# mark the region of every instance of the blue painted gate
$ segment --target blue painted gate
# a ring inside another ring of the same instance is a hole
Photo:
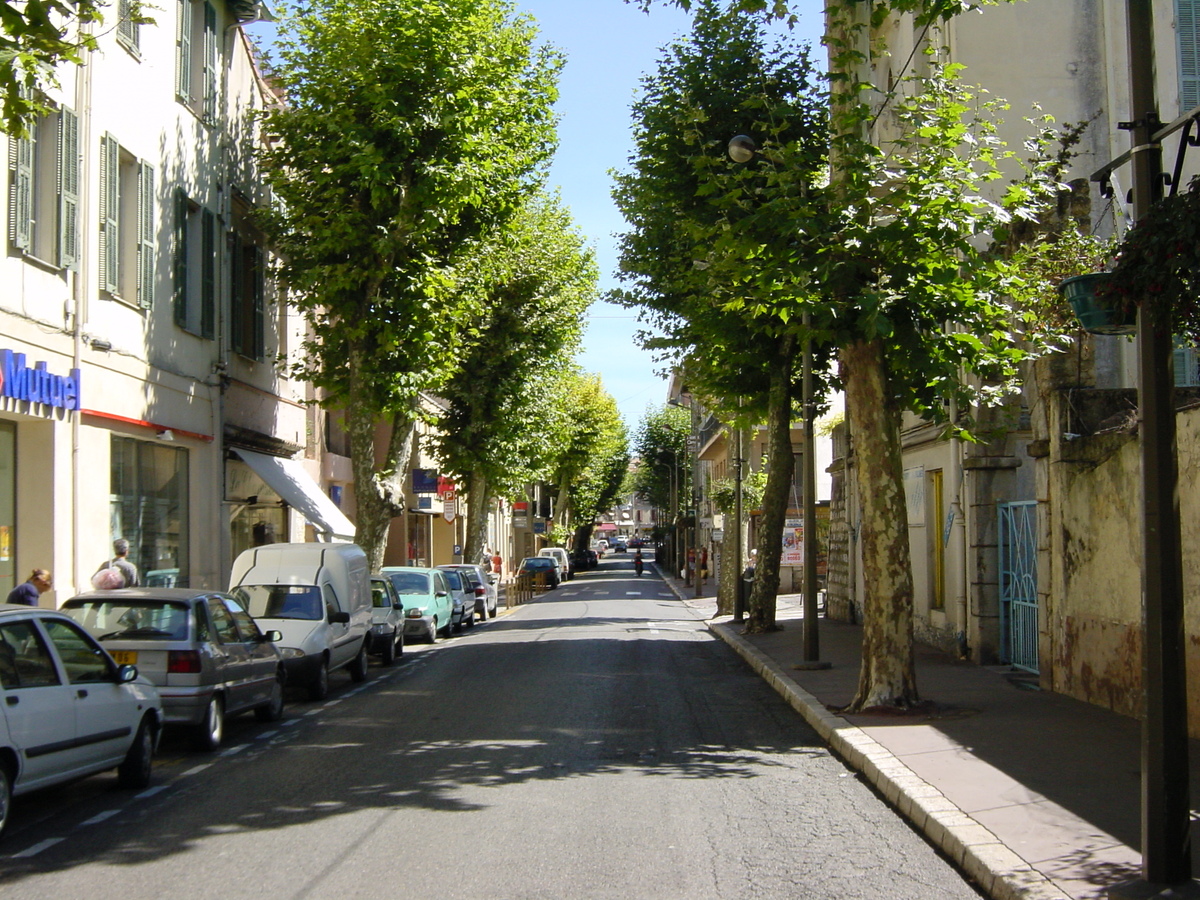
[[[1016,668],[1035,673],[1039,671],[1038,646],[1037,547],[1037,501],[998,504],[998,533],[1002,660]]]

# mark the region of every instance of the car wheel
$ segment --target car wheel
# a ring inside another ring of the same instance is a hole
[[[0,764],[0,836],[2,836],[9,818],[12,796],[12,778],[7,765]]]
[[[474,614],[474,610],[466,619],[464,624],[464,628],[467,629],[473,628],[475,621]]]
[[[386,667],[392,665],[395,660],[396,654],[396,636],[394,633],[391,637],[385,640],[381,656],[381,664]]]
[[[368,665],[366,645],[365,637],[358,653],[349,665],[347,669],[352,681],[356,683],[360,683],[366,680],[367,676]]]
[[[395,657],[403,657],[405,648],[405,634],[403,630],[398,630],[396,640]]]
[[[281,669],[277,674],[272,687],[272,693],[269,702],[255,709],[256,719],[261,722],[272,722],[277,721],[283,716],[284,704],[284,674]]]
[[[435,644],[439,633],[439,629],[436,616],[434,616],[430,625],[426,640],[431,644]]]
[[[223,699],[219,696],[214,694],[210,700],[195,738],[195,745],[197,749],[208,751],[216,750],[220,745],[223,737],[224,715]]]
[[[494,605],[489,609],[487,610],[487,614],[488,618],[495,618],[497,614],[498,610],[496,605]]]
[[[322,701],[328,697],[329,689],[329,683],[328,660],[323,657],[309,685],[309,698],[314,701]]]
[[[444,638],[449,639],[451,636],[453,628],[452,616],[447,621],[441,632],[441,636]]]
[[[150,785],[155,732],[151,718],[147,715],[141,721],[134,739],[123,761],[118,767],[118,782],[123,788],[141,789]]]

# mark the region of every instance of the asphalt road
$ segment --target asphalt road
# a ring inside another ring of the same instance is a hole
[[[192,754],[178,737],[163,744],[153,787],[137,794],[121,792],[109,774],[19,800],[0,852],[0,894],[5,898],[359,898],[729,898],[851,898],[933,900],[979,897],[958,873],[829,752],[803,722],[651,574],[635,579],[629,555],[622,555],[511,612],[445,642],[411,648],[391,670],[374,666],[365,685],[337,674],[328,703],[290,703],[284,722],[265,726],[248,717],[229,721],[225,747],[215,754]]]

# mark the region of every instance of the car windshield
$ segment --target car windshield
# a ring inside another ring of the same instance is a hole
[[[189,607],[185,602],[147,599],[89,600],[76,598],[69,601],[63,609],[95,638],[102,640],[166,640],[179,641],[188,639]]]
[[[304,585],[241,585],[231,593],[242,600],[253,618],[320,620],[323,616],[323,605],[320,592],[316,586]]]
[[[428,594],[430,590],[429,585],[429,576],[423,573],[413,572],[394,572],[386,573],[396,591],[401,595],[422,594]]]
[[[548,557],[535,557],[524,560],[522,564],[522,568],[553,568],[556,564],[554,560]]]
[[[449,570],[444,570],[444,574],[449,585],[452,590],[459,591],[463,589],[460,573]]]

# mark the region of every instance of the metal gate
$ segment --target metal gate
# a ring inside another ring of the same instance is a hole
[[[1037,542],[1037,501],[998,504],[998,525],[1001,622],[1001,660],[1017,668],[1036,673],[1039,669],[1038,649]]]

